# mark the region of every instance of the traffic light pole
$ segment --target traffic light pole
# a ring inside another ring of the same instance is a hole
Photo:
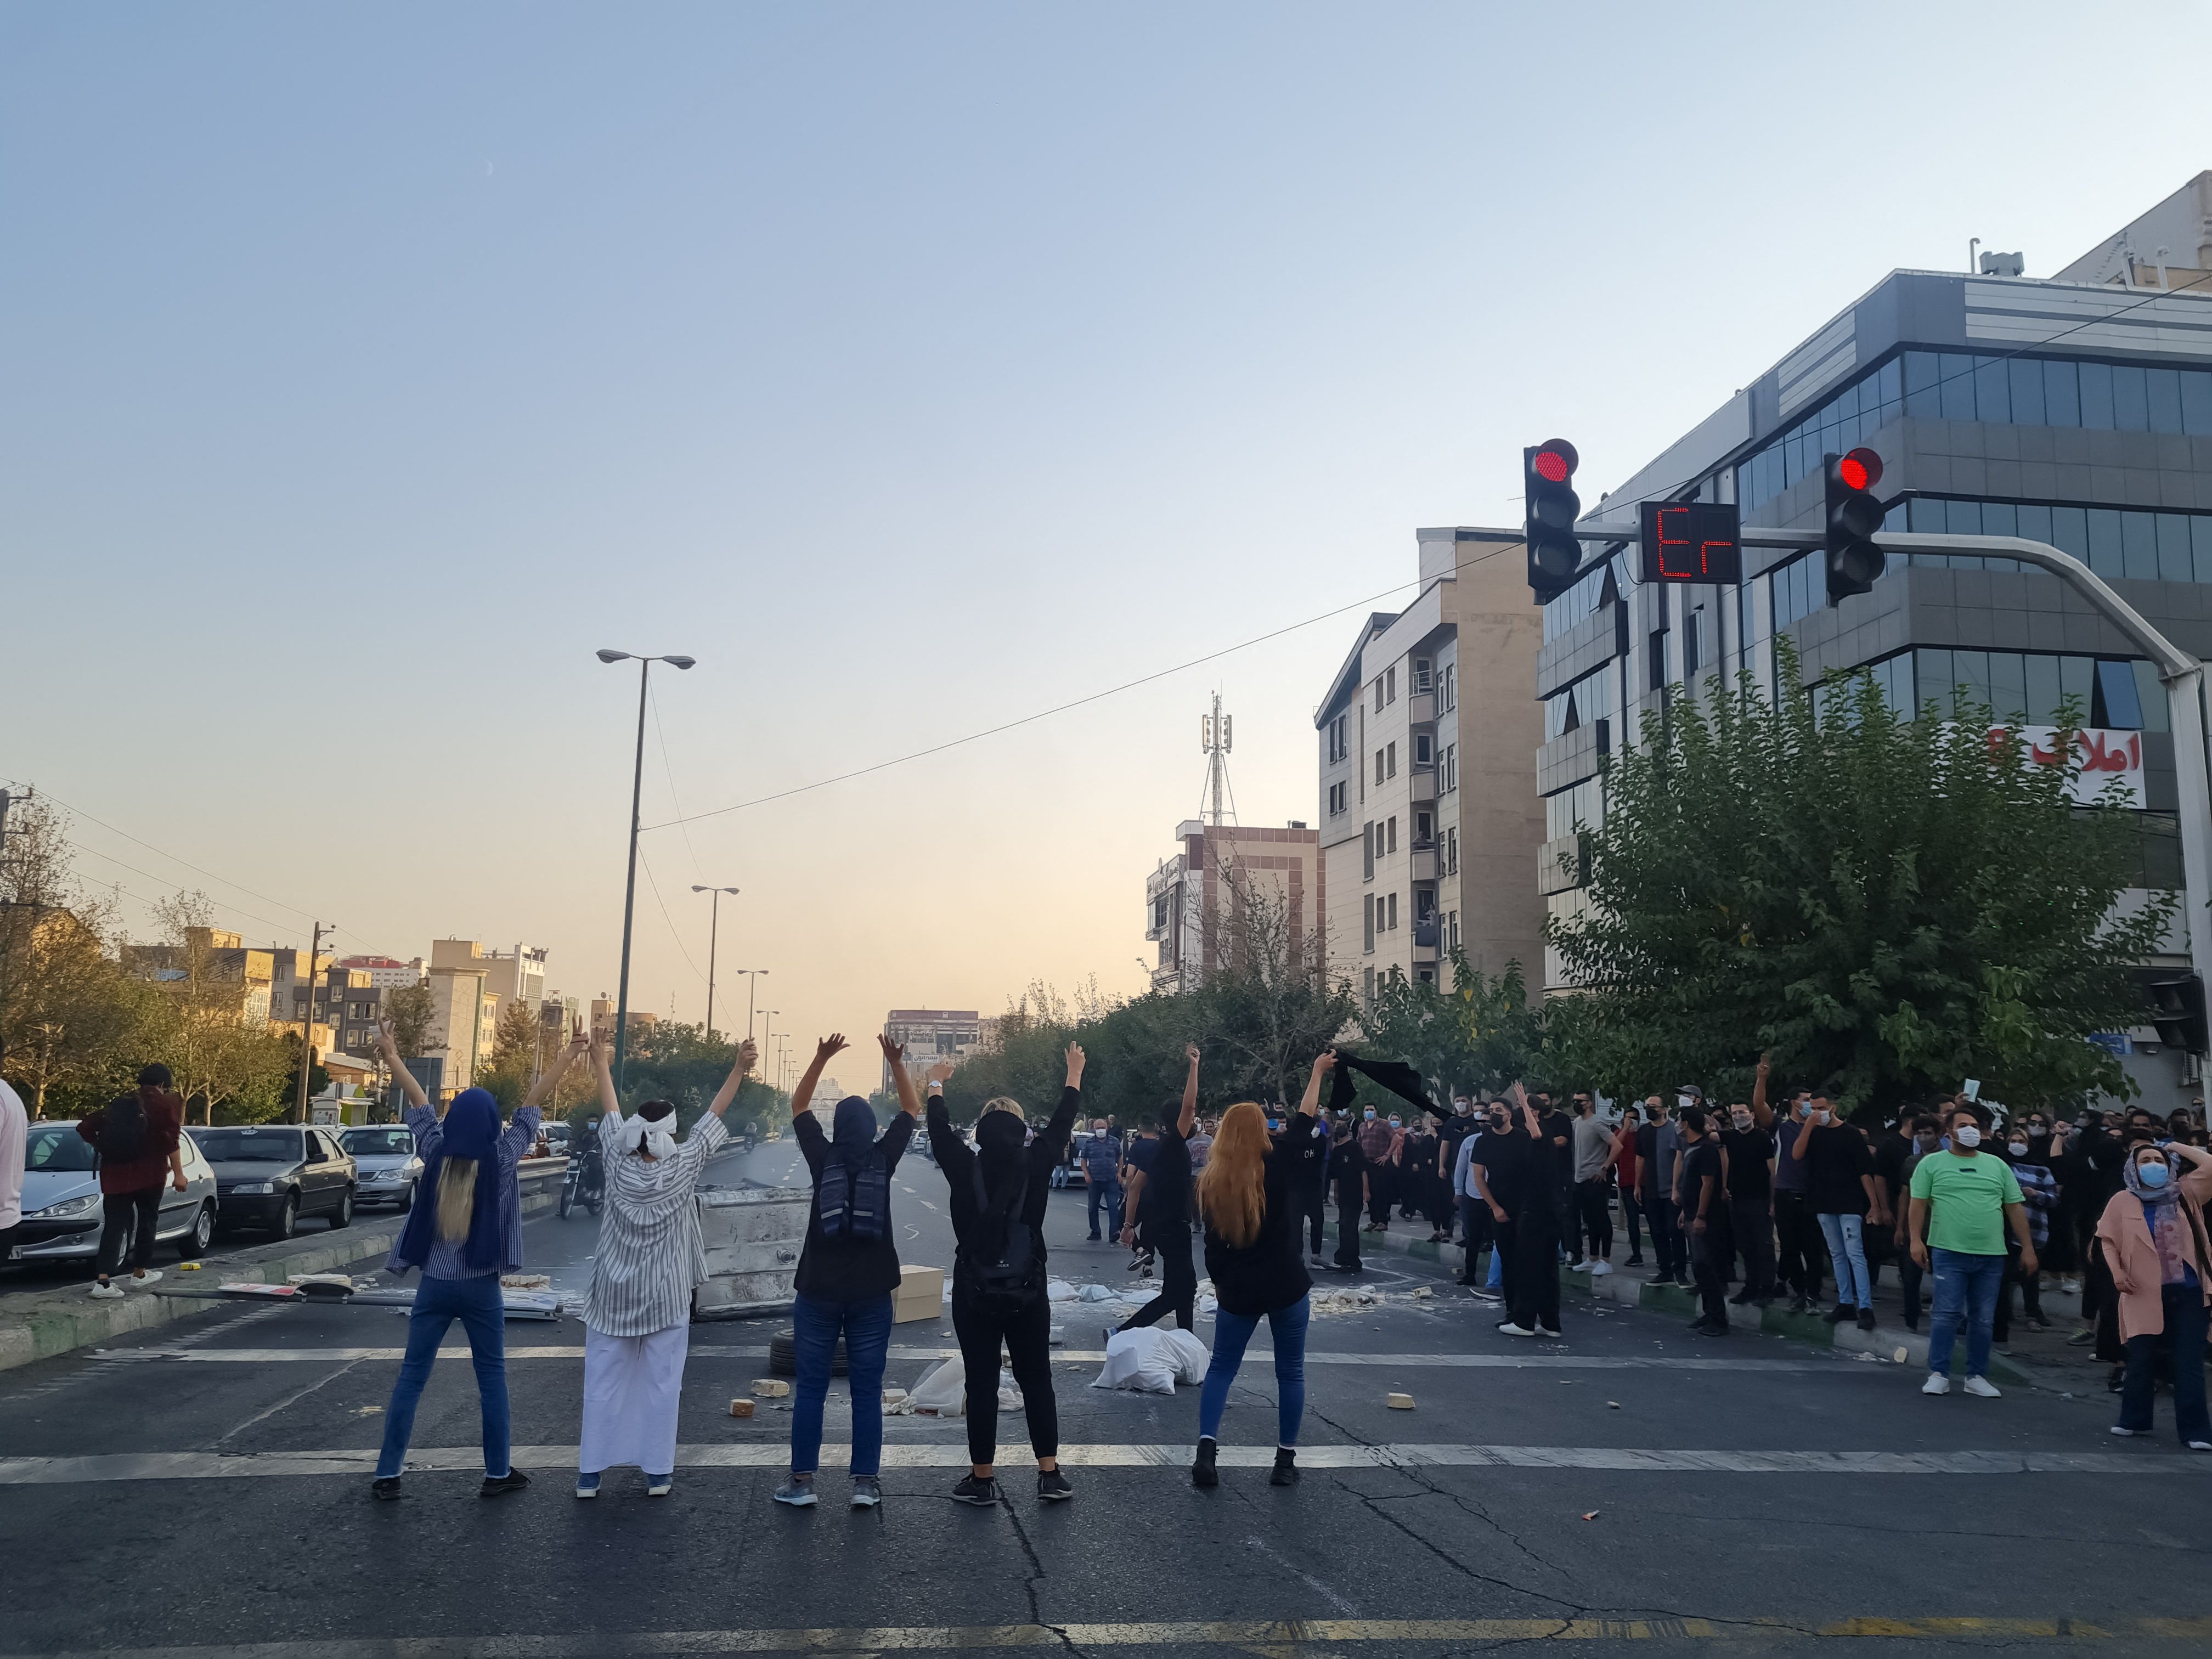
[[[2169,698],[2169,719],[2175,754],[2185,892],[2182,908],[2194,971],[2212,980],[2212,768],[2208,768],[2203,663],[2170,641],[2081,560],[2052,545],[2024,538],[1903,534],[1884,532],[1871,538],[1885,553],[2007,556],[2062,578],[2155,662]],[[1745,527],[1739,533],[1741,545],[1813,550],[1826,545],[1824,532]],[[1577,530],[1577,540],[1614,544],[1638,540],[1638,529],[1601,531]]]

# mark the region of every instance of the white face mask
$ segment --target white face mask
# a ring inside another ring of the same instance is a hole
[[[2027,1143],[2024,1141],[2015,1141],[2008,1144],[2008,1149],[2011,1156],[2017,1158],[2026,1157],[2029,1150]]]
[[[1954,1139],[1956,1144],[1970,1150],[1978,1146],[1981,1139],[1981,1133],[1978,1127],[1970,1125],[1956,1127],[1954,1132]]]
[[[1694,1106],[1698,1103],[1695,1097],[1686,1094],[1678,1094],[1676,1104],[1677,1111]]]
[[[1732,1115],[1732,1121],[1735,1128],[1740,1131],[1750,1129],[1753,1121],[1750,1113]]]
[[[1815,1108],[1811,1115],[1814,1121],[1823,1125],[1829,1123],[1832,1115],[1832,1109],[1824,1108]]]

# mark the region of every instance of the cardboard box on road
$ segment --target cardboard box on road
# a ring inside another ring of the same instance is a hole
[[[902,1266],[901,1284],[895,1295],[894,1323],[936,1319],[943,1310],[944,1270],[936,1267]]]

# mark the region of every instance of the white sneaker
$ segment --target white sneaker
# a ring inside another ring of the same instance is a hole
[[[2121,1437],[2137,1437],[2143,1435],[2148,1431],[2132,1430],[2126,1427],[2115,1425],[2108,1431],[2112,1436]]]
[[[149,1269],[123,1282],[134,1288],[142,1288],[149,1286],[161,1280],[164,1276],[161,1271]]]
[[[1946,1374],[1930,1372],[1921,1390],[1924,1395],[1939,1396],[1947,1395],[1950,1390],[1950,1381]]]
[[[1511,1336],[1532,1339],[1537,1334],[1534,1330],[1519,1326],[1510,1320],[1498,1324],[1496,1328],[1500,1333]]]
[[[119,1299],[125,1295],[119,1285],[111,1282],[105,1285],[95,1283],[90,1291],[90,1296],[96,1299]]]
[[[2198,1441],[2187,1442],[2187,1449],[2192,1451],[2203,1451],[2212,1452],[2212,1442]]]
[[[2071,1295],[2079,1295],[2080,1285],[2077,1280],[2071,1278],[2061,1278],[2058,1287],[2062,1293]]]
[[[1602,1261],[1595,1261],[1591,1263],[1589,1270],[1593,1277],[1611,1274],[1614,1270],[1609,1263]]]
[[[1965,1393],[1978,1397],[1993,1399],[2002,1397],[2001,1391],[1979,1376],[1969,1376],[1965,1381],[1963,1387]]]
[[[1539,1326],[1540,1334],[1548,1339],[1563,1340],[1563,1333],[1560,1329]]]

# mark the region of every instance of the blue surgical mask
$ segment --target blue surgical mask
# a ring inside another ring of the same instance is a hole
[[[1394,1127],[1402,1127],[1401,1118],[1395,1115],[1389,1121],[1390,1126]]]
[[[2166,1165],[2162,1163],[2139,1165],[2137,1170],[2138,1180],[2146,1187],[2154,1189],[2163,1187],[2166,1183],[2169,1172]]]
[[[1377,1115],[1374,1109],[1366,1109],[1364,1113],[1364,1119],[1368,1121],[1373,1121]]]

